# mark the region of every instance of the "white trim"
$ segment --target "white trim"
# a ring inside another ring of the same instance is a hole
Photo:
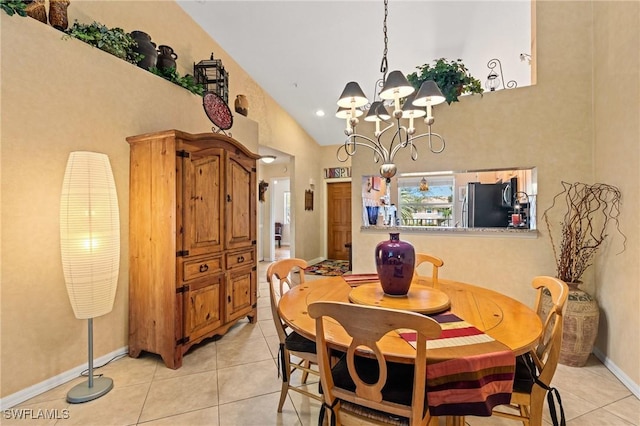
[[[640,385],[636,383],[626,374],[601,351],[598,348],[594,347],[593,350],[594,355],[611,371],[613,375],[617,377],[636,397],[640,399]]]
[[[88,367],[88,362],[80,365],[58,375],[50,378],[10,395],[0,399],[0,411],[9,408],[28,400],[45,392],[79,377]],[[128,346],[125,346],[101,357],[94,360],[94,365],[102,366],[114,358],[128,353]]]
[[[324,257],[317,257],[315,258],[310,260],[306,263],[310,266],[321,262],[325,260],[328,260]]]

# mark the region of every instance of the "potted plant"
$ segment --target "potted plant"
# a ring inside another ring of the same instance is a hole
[[[452,102],[458,102],[458,96],[465,93],[477,93],[482,94],[483,90],[481,82],[472,76],[464,64],[461,59],[453,60],[448,60],[444,58],[434,60],[434,64],[426,64],[416,67],[419,71],[407,75],[408,80],[417,91],[424,81],[431,80],[435,81],[445,97],[448,104]]]
[[[182,76],[177,72],[175,68],[164,68],[152,67],[148,69],[150,72],[163,78],[171,82],[188,90],[194,94],[201,96],[203,96],[205,89],[203,85],[196,82],[193,76],[189,74]]]
[[[136,64],[144,57],[133,50],[137,47],[137,43],[130,34],[119,28],[109,28],[104,25],[94,21],[92,24],[81,24],[76,20],[73,25],[64,32],[69,36],[76,38],[128,62]]]
[[[26,17],[27,15],[26,7],[27,5],[24,1],[20,0],[0,0],[0,8],[6,12],[9,16],[13,16],[15,14],[20,15],[18,16]]]
[[[548,232],[556,262],[556,277],[567,283],[570,289],[564,321],[563,338],[559,362],[566,365],[583,366],[586,362],[591,351],[597,335],[599,316],[599,308],[595,299],[577,286],[582,283],[581,279],[585,271],[592,265],[596,252],[600,249],[607,238],[610,225],[623,237],[623,252],[626,246],[626,237],[620,229],[619,222],[621,192],[617,187],[601,183],[591,184],[562,182],[563,190],[554,197],[551,206],[544,211],[543,216]],[[559,200],[565,200],[560,223],[554,227],[551,215]],[[560,225],[560,239],[558,243],[554,235]]]

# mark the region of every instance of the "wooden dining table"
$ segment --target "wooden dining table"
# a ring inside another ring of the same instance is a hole
[[[522,303],[510,297],[495,291],[470,284],[443,279],[439,279],[439,291],[448,297],[447,311],[462,319],[487,335],[506,346],[517,356],[525,353],[533,349],[542,331],[542,322],[534,310]],[[283,321],[298,333],[310,339],[315,340],[315,321],[308,315],[307,308],[312,303],[318,301],[353,302],[354,298],[349,296],[358,285],[371,285],[374,281],[367,284],[362,284],[355,280],[350,285],[343,277],[337,276],[311,280],[295,286],[280,298],[278,309]],[[380,340],[379,345],[386,359],[391,362],[414,363],[416,349],[397,333],[389,333]],[[442,347],[428,349],[427,360],[429,364],[452,360],[472,353],[470,346]],[[341,326],[329,318],[325,324],[325,333],[328,344],[338,350],[344,350],[350,345],[350,338]],[[464,424],[464,417],[455,415],[452,420],[448,419],[447,424]],[[395,297],[382,301],[381,306],[393,306]],[[400,301],[400,306],[407,303]]]

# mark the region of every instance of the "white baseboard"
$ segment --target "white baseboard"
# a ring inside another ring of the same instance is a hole
[[[640,399],[640,385],[634,382],[621,370],[602,352],[598,348],[594,347],[593,352],[596,357],[626,386],[636,397],[636,398]]]
[[[72,380],[79,377],[88,367],[88,363],[70,369],[58,375],[0,399],[0,410],[10,408],[25,401]],[[94,368],[105,364],[114,358],[128,353],[128,346],[125,346],[101,357],[94,360]]]
[[[322,262],[323,261],[327,259],[323,257],[319,257],[312,259],[308,261],[307,260],[308,265],[311,265]]]

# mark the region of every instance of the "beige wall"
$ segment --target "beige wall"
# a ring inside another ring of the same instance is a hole
[[[94,321],[94,353],[97,358],[126,346],[128,339],[128,189],[129,147],[125,140],[127,136],[174,128],[193,133],[210,132],[212,125],[204,113],[201,98],[154,75],[74,39],[62,40],[62,33],[30,18],[10,17],[0,11],[2,47],[1,221],[2,276],[1,299],[1,394],[3,398],[54,377],[87,362],[87,322],[75,319],[67,297],[60,261],[58,214],[60,190],[68,153],[74,150],[92,150],[109,154],[117,186],[121,215],[121,266],[114,311]],[[230,100],[238,93],[248,94],[250,105],[249,118],[234,114],[233,136],[256,153],[259,142],[298,155],[309,164],[295,171],[302,183],[320,175],[320,165],[310,160],[319,147],[244,71],[173,2],[132,2],[112,1],[88,2],[76,0],[69,7],[70,20],[77,19],[82,22],[96,21],[130,31],[137,29],[147,31],[157,43],[171,45],[178,54],[178,72],[182,75],[192,72],[192,64],[206,58],[213,52],[222,60],[230,75]],[[319,252],[317,228],[308,225],[320,217],[316,211],[299,219],[309,230],[309,238],[304,228],[297,235],[307,253]],[[303,211],[303,201],[296,207]]]
[[[584,277],[585,289],[597,295],[602,305],[603,318],[597,348],[611,366],[626,375],[627,382],[638,393],[640,352],[638,334],[629,324],[639,324],[638,303],[640,275],[639,270],[638,219],[638,153],[640,148],[638,118],[638,56],[640,49],[637,2],[543,2],[536,3],[537,85],[464,98],[457,104],[436,106],[434,130],[447,138],[447,149],[439,155],[432,154],[423,146],[419,146],[419,160],[412,163],[405,153],[397,155],[396,162],[401,172],[479,169],[530,166],[538,167],[538,217],[550,204],[552,197],[561,190],[560,181],[607,182],[621,187],[625,200],[620,223],[628,237],[626,251],[619,255],[621,240],[616,237],[610,241],[610,248],[600,252],[597,265],[589,269]],[[436,253],[446,261],[440,276],[492,288],[528,303],[533,303],[530,281],[537,275],[555,275],[555,263],[546,228],[540,225],[537,238],[509,236],[454,236],[403,232],[399,237],[412,243],[418,251]],[[354,208],[352,213],[354,262],[355,273],[375,271],[373,249],[378,242],[389,237],[384,231],[360,230],[360,209]],[[358,182],[359,176],[376,173],[377,169],[368,155],[353,158],[353,179]],[[360,205],[360,192],[353,191],[353,206]]]
[[[2,136],[1,144],[2,245],[2,353],[1,397],[23,390],[86,362],[86,322],[75,320],[67,299],[60,263],[57,209],[61,182],[68,152],[78,149],[98,150],[110,155],[120,199],[123,246],[120,283],[113,312],[95,320],[95,356],[100,356],[127,345],[128,219],[128,147],[125,136],[172,128],[194,133],[210,131],[211,125],[202,110],[201,99],[146,72],[74,40],[60,41],[60,33],[41,23],[0,13],[2,42]],[[538,166],[539,211],[543,211],[560,187],[560,180],[604,181],[621,186],[624,195],[623,226],[629,240],[625,253],[615,257],[616,241],[585,278],[590,289],[597,288],[605,319],[597,345],[618,370],[637,385],[640,380],[637,332],[626,324],[640,324],[638,309],[639,255],[638,246],[638,117],[638,47],[637,3],[539,2],[536,9],[537,86],[465,98],[458,104],[437,106],[435,130],[447,137],[447,151],[437,156],[420,149],[420,160],[414,164],[400,153],[397,161],[402,171]],[[296,210],[294,236],[297,256],[309,260],[326,254],[323,168],[346,166],[335,159],[335,147],[319,147],[267,94],[173,2],[75,1],[70,5],[70,18],[147,31],[158,44],[169,44],[179,53],[179,73],[190,73],[191,64],[216,53],[230,73],[230,99],[243,92],[250,101],[249,119],[234,114],[233,135],[255,152],[259,143],[293,155],[295,164],[290,170]],[[445,260],[442,276],[493,288],[531,303],[530,278],[556,272],[546,230],[540,229],[538,238],[468,237],[400,235],[422,251],[438,252]],[[373,248],[386,234],[360,231],[360,211],[353,209],[354,265],[357,272],[373,271]],[[368,156],[352,159],[353,178],[377,172]],[[311,177],[316,180],[314,212],[304,211],[304,192]],[[353,206],[360,205],[358,185],[354,185]],[[622,59],[629,67],[613,67]],[[624,69],[625,79],[616,78]]]
[[[594,75],[593,98],[595,143],[594,148],[594,181],[608,183],[619,187],[623,195],[623,201],[620,219],[622,230],[627,237],[626,251],[618,256],[622,248],[621,241],[618,237],[616,242],[609,242],[597,260],[595,271],[596,295],[601,307],[601,314],[597,348],[636,382],[640,383],[640,341],[636,325],[640,323],[638,308],[640,302],[640,225],[640,79],[640,2],[593,2],[594,28]]]

